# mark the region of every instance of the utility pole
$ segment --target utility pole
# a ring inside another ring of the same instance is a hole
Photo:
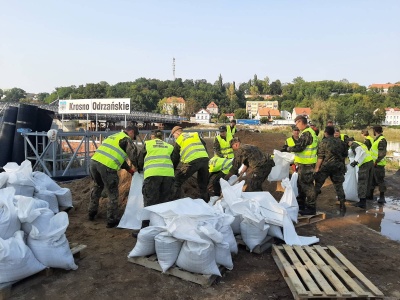
[[[173,80],[175,80],[175,58],[173,58],[172,69],[173,67]]]

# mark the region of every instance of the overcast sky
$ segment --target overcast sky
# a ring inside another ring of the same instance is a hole
[[[365,0],[317,0],[313,1],[299,0],[252,1],[218,0],[185,1],[81,0],[58,1],[54,0],[0,0],[0,89],[18,87],[28,92],[52,92],[57,87],[106,81],[110,84],[134,80],[141,77],[164,80],[173,79],[172,58],[176,57],[176,77],[184,79],[205,79],[210,82],[215,82],[221,73],[224,82],[246,82],[256,74],[260,80],[268,76],[271,82],[278,79],[283,83],[292,81],[298,75],[308,81],[345,79],[365,85],[400,81],[400,0],[369,1]]]

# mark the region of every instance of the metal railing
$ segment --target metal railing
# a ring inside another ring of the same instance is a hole
[[[98,147],[104,139],[119,131],[88,131],[66,132],[59,131],[54,142],[49,141],[46,132],[23,132],[21,133],[24,138],[24,144],[25,158],[32,162],[34,171],[41,171],[52,177],[74,176],[89,175],[90,159]],[[212,139],[220,133],[217,129],[192,130],[183,130],[186,132],[198,132],[201,137],[205,139]],[[142,130],[134,143],[141,145],[147,140],[151,138],[151,130]],[[173,144],[174,140],[170,130],[163,131],[164,141]]]

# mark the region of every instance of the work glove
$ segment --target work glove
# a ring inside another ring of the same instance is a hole
[[[135,172],[135,170],[131,168],[131,169],[128,170],[129,173],[133,176]]]
[[[284,145],[281,150],[281,152],[288,152],[288,151],[287,148],[288,150],[288,145]]]
[[[354,162],[350,163],[350,166],[354,167],[358,165],[358,162],[356,161],[352,161]]]

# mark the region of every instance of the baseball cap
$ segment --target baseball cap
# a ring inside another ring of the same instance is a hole
[[[220,126],[219,129],[220,132],[224,132],[227,131],[227,127],[225,126]]]
[[[180,126],[176,126],[172,128],[174,129],[171,130],[171,135],[175,133],[176,131],[181,130],[182,130],[182,127]]]

